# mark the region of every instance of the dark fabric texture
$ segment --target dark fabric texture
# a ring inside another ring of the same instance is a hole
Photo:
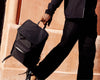
[[[22,24],[22,25],[18,30],[18,32],[22,35],[33,44],[36,45],[37,45],[43,41],[43,39],[47,38],[48,34],[45,30],[40,27],[35,23],[30,20],[27,20],[27,21]]]
[[[18,29],[17,35],[12,49],[11,51],[11,55],[17,59],[19,61],[30,70],[31,70],[35,67],[33,66],[36,65],[40,59],[40,56],[45,43],[48,37],[48,33],[45,31],[46,30],[41,28],[37,25],[39,24],[36,24],[30,20],[28,20],[24,22]]]
[[[79,41],[79,64],[78,75],[77,80],[92,80],[93,76],[93,70],[95,54],[95,42],[97,35],[97,17],[95,16],[96,17],[92,17],[92,19],[81,21],[76,22],[66,21],[65,24],[63,31],[63,35],[60,43],[54,48],[50,51],[43,61],[40,62],[39,66],[37,66],[37,67],[33,69],[33,73],[40,79],[45,79],[59,66],[68,55],[73,47],[77,40]],[[89,27],[93,26],[92,27],[92,28]]]
[[[91,2],[88,0],[64,0],[64,6],[65,20],[66,20],[61,41],[60,42],[56,47],[52,49],[44,59],[44,60],[40,62],[39,66],[36,66],[33,70],[34,75],[38,77],[39,79],[43,80],[47,78],[63,61],[68,55],[73,47],[77,40],[79,41],[79,66],[78,71],[77,80],[92,80],[93,76],[93,70],[95,54],[95,42],[97,35],[97,17],[95,13],[96,3],[97,5],[97,0],[91,0]],[[44,12],[51,15],[51,17],[52,17],[57,8],[58,8],[63,0],[51,0],[51,1],[48,6],[47,10]]]
[[[95,15],[95,10],[97,2],[97,0],[91,0],[91,2],[88,0],[64,0],[64,11],[66,19],[76,18],[74,19],[79,18],[87,18],[85,17],[90,16],[93,15],[91,16]],[[52,16],[57,8],[58,8],[63,0],[51,0],[51,2],[50,2],[46,11],[46,13],[51,15]]]

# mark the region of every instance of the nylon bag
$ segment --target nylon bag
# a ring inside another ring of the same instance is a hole
[[[38,24],[35,23],[30,20],[28,20],[26,21],[19,27],[17,31],[17,35],[11,51],[11,54],[4,59],[3,61],[4,61],[8,58],[12,56],[15,58],[25,66],[29,69],[27,70],[32,70],[37,63],[39,62],[41,53],[45,44],[46,41],[48,37],[48,34],[46,30],[45,31],[46,25],[45,25],[43,29],[38,25],[40,22],[40,20]]]

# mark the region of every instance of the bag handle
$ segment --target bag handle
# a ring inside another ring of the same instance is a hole
[[[44,24],[43,30],[44,29],[45,29],[47,24],[48,23]],[[41,19],[37,24],[37,25],[41,24],[39,23],[42,22]]]
[[[9,55],[3,59],[2,63],[7,59],[11,57],[12,55],[11,54]]]

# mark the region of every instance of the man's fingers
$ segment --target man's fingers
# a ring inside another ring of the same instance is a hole
[[[47,22],[43,17],[41,20],[43,22],[44,26]]]
[[[42,21],[44,25],[50,20],[51,16],[48,14],[44,14],[42,18],[41,17],[41,21]]]
[[[44,21],[43,24],[45,25],[47,22],[48,21]]]
[[[41,21],[44,22],[46,20],[42,17]]]

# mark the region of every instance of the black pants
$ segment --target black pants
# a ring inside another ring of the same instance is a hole
[[[79,45],[79,66],[78,71],[77,80],[92,80],[93,74],[94,59],[95,55],[95,42],[97,34],[96,29],[97,22],[97,18],[95,17],[92,18],[92,19],[80,21],[81,22],[77,21],[76,22],[74,21],[66,21],[65,24],[63,31],[63,35],[60,43],[54,48],[50,51],[50,52],[42,62],[40,62],[39,66],[35,67],[37,68],[33,70],[35,71],[33,71],[35,75],[39,78],[43,80],[44,79],[48,77],[62,62],[68,55],[76,42],[78,39]]]
[[[0,0],[0,44],[1,42],[2,32],[3,26],[4,16],[5,8],[5,4],[6,0]]]

